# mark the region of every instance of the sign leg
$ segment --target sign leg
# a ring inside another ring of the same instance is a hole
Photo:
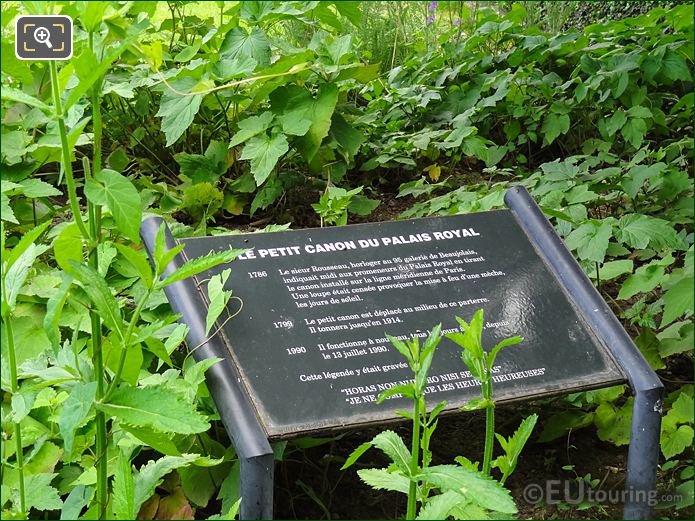
[[[240,458],[240,490],[241,496],[240,519],[273,519],[273,493],[274,471],[274,457],[272,453],[248,458]]]
[[[659,456],[660,444],[661,412],[663,393],[663,387],[644,391],[636,390],[633,404],[630,443],[628,455],[626,488],[626,499],[623,513],[624,519],[651,519],[651,512],[656,500],[656,474]]]

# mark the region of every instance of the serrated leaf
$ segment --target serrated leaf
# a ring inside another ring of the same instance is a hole
[[[618,295],[618,299],[627,299],[639,293],[649,292],[662,282],[666,266],[673,262],[672,258],[668,257],[665,259],[661,259],[642,266],[638,269],[623,282]]]
[[[618,110],[610,117],[606,124],[606,128],[610,137],[614,136],[624,125],[627,120],[627,116],[625,112],[621,110]]]
[[[604,260],[609,241],[612,235],[612,227],[609,223],[605,222],[588,221],[581,225],[570,233],[565,240],[568,249],[577,251],[578,257],[582,260],[587,260],[600,263]]]
[[[646,122],[642,119],[638,118],[630,118],[621,129],[621,133],[627,142],[632,145],[635,149],[639,148],[643,141],[647,130]]]
[[[431,484],[445,491],[450,490],[460,493],[467,499],[483,507],[494,511],[512,514],[518,511],[509,491],[498,482],[481,473],[453,465],[439,465],[425,469],[415,478]]]
[[[90,201],[100,205],[105,203],[108,207],[120,232],[136,244],[140,244],[139,230],[142,219],[142,205],[139,192],[128,178],[113,170],[103,169],[95,175],[96,182],[91,182],[85,185],[85,192]]]
[[[344,470],[348,468],[354,464],[359,458],[363,454],[370,448],[372,447],[372,442],[365,442],[360,445],[352,452],[343,465],[340,470]]]
[[[209,426],[207,420],[196,411],[194,404],[185,402],[177,395],[160,388],[151,387],[135,388],[125,385],[115,391],[108,402],[96,406],[108,415],[114,416],[131,425],[149,427],[157,431],[185,434],[192,434],[205,431]]]
[[[265,32],[259,26],[254,26],[249,33],[243,27],[235,27],[226,34],[223,42],[218,52],[226,58],[240,58],[248,56],[252,58],[263,68],[270,66],[271,51],[270,44]]]
[[[72,389],[67,399],[63,404],[62,410],[58,422],[61,435],[64,441],[64,447],[68,460],[72,454],[74,438],[76,429],[83,425],[89,416],[93,406],[96,394],[96,382],[83,383],[79,382]]]
[[[375,447],[379,449],[389,457],[405,475],[410,475],[410,464],[411,454],[400,437],[394,431],[386,430],[374,437],[371,443]]]
[[[289,149],[289,145],[284,134],[277,134],[271,137],[263,134],[254,137],[249,140],[244,147],[240,156],[241,160],[251,160],[251,171],[254,176],[257,186],[261,186],[269,176],[279,160]]]
[[[695,293],[695,286],[693,277],[684,277],[666,292],[663,297],[664,303],[664,309],[660,326],[662,328],[669,324],[687,312],[691,312],[695,311],[694,295]]]
[[[160,283],[160,287],[164,287],[168,285],[195,275],[219,265],[225,264],[230,262],[246,251],[246,249],[230,249],[232,248],[220,252],[212,253],[188,262],[178,269],[169,275]]]
[[[239,131],[233,136],[229,144],[229,148],[236,146],[261,133],[269,128],[274,118],[272,111],[265,111],[259,115],[248,117],[238,122]]]
[[[658,162],[651,165],[637,165],[631,168],[622,179],[621,186],[627,195],[634,199],[643,187],[646,181],[659,174],[666,169],[666,164],[662,162]]]
[[[452,509],[462,503],[467,503],[467,500],[459,493],[455,491],[447,491],[443,493],[429,498],[425,504],[421,508],[416,518],[418,520],[432,520],[447,519]]]
[[[50,184],[36,178],[32,178],[30,179],[26,179],[20,182],[22,195],[31,198],[37,198],[55,196],[59,196],[63,193]]]
[[[541,130],[544,135],[548,145],[552,144],[561,134],[565,134],[569,130],[570,122],[570,117],[566,114],[549,113],[544,120]]]
[[[24,284],[31,268],[38,255],[45,251],[43,248],[39,247],[32,243],[28,245],[4,274],[4,279],[3,284],[5,292],[2,297],[2,316],[6,317],[15,307],[17,295]]]
[[[162,94],[159,109],[155,117],[162,117],[161,128],[166,137],[166,146],[170,146],[177,141],[191,124],[195,116],[199,111],[203,96],[193,94],[193,88],[197,85],[198,81],[194,78],[187,76],[173,82],[172,87],[177,91],[188,95],[181,95],[168,89]]]
[[[72,275],[81,283],[83,288],[98,311],[101,319],[118,337],[122,343],[124,340],[124,335],[122,315],[118,304],[109,287],[103,277],[99,276],[92,267],[73,261],[69,261],[72,268]]]
[[[135,519],[138,512],[135,508],[134,484],[134,480],[129,457],[123,451],[119,452],[118,465],[114,477],[113,483],[112,504],[114,519]]]
[[[665,220],[642,214],[628,214],[621,217],[618,223],[615,234],[617,239],[631,247],[643,249],[650,245],[656,248],[665,248],[684,249],[686,245],[678,235],[674,229],[672,224]]]
[[[51,107],[42,101],[16,88],[5,85],[4,84],[0,92],[0,99],[10,101],[21,103],[47,111],[51,111]]]
[[[33,474],[25,475],[25,503],[27,511],[31,509],[42,510],[57,510],[62,508],[63,504],[57,490],[49,484],[57,474],[49,473],[41,473],[39,474]],[[18,500],[13,502],[18,505]]]
[[[505,440],[503,438],[499,441],[505,450],[505,454],[495,459],[492,466],[500,469],[503,473],[502,484],[506,479],[515,469],[517,465],[518,459],[535,426],[538,416],[534,414],[523,420],[518,428],[511,437]]]
[[[371,487],[376,490],[386,490],[395,491],[408,494],[410,481],[407,477],[399,473],[394,472],[390,472],[385,469],[362,469],[357,472],[361,480]]]
[[[200,457],[196,454],[185,454],[181,456],[165,456],[155,461],[150,461],[141,467],[139,472],[135,474],[133,485],[134,489],[133,510],[137,513],[144,502],[154,494],[156,487],[162,483],[164,477],[173,470],[190,464]],[[134,519],[134,517],[123,518],[126,519]]]

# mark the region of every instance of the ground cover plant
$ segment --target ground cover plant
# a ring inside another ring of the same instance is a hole
[[[161,214],[177,236],[348,223],[487,210],[502,207],[505,188],[520,183],[531,193],[667,387],[661,441],[660,485],[682,499],[662,504],[670,518],[692,515],[693,463],[693,6],[675,3],[645,4],[613,19],[593,13],[588,25],[565,31],[541,22],[538,3],[482,2],[6,2],[2,2],[0,190],[2,229],[2,432],[2,518],[116,518],[171,519],[234,516],[238,503],[238,464],[203,381],[212,361],[196,364],[163,294],[164,285],[235,258],[236,250],[188,264],[163,280],[159,278],[170,257],[160,246],[152,267],[141,249],[138,228],[142,216]],[[526,450],[585,439],[623,451],[628,441],[632,400],[626,387],[571,394],[544,404]],[[14,21],[19,14],[69,14],[75,22],[74,57],[67,62],[21,61],[14,56]],[[284,515],[331,517],[332,484],[295,477],[287,488],[316,510],[286,511]],[[312,439],[276,445],[279,466],[306,460],[306,450],[334,450],[337,439]],[[484,452],[482,469],[514,467],[502,459],[512,441],[501,436],[495,453]],[[316,474],[339,471],[353,447],[342,446]],[[218,317],[229,297],[221,279],[210,285]],[[589,504],[568,513],[574,516],[609,516],[602,506]],[[436,411],[420,409],[426,430],[436,424]],[[566,472],[593,483],[595,478],[570,465]],[[151,405],[162,399],[171,413],[164,417]],[[556,511],[533,510],[532,515],[556,515]],[[490,441],[494,427],[480,437]]]

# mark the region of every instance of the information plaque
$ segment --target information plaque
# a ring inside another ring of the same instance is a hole
[[[483,343],[487,349],[509,336],[522,336],[524,342],[501,351],[493,368],[494,398],[500,402],[531,399],[613,385],[627,381],[634,395],[627,476],[624,515],[626,519],[649,518],[658,460],[663,385],[525,189],[514,186],[504,196],[509,210],[329,228],[196,238],[175,240],[160,218],[147,218],[140,232],[151,255],[160,226],[165,226],[165,247],[185,246],[165,270],[165,276],[189,260],[231,247],[248,251],[230,264],[169,285],[164,290],[173,309],[190,328],[187,338],[195,359],[223,358],[206,372],[206,381],[241,463],[241,518],[272,518],[274,461],[270,441],[393,420],[395,411],[409,407],[409,400],[396,396],[377,405],[378,393],[412,377],[408,365],[386,337],[424,337],[438,323],[445,333],[459,331],[456,315],[468,321],[479,308],[485,312]],[[455,411],[481,391],[460,358],[460,347],[444,338],[437,348],[425,391],[429,407],[446,400],[446,411]],[[207,280],[226,269],[231,269],[225,286],[233,291],[233,299],[218,321],[219,333],[206,334]]]
[[[407,407],[406,398],[395,398],[376,405],[378,393],[411,377],[407,363],[386,338],[386,333],[398,337],[424,336],[439,322],[445,332],[459,331],[455,316],[469,320],[480,307],[485,311],[484,345],[491,346],[514,334],[525,338],[521,344],[502,351],[493,369],[494,393],[497,401],[517,400],[602,386],[625,380],[600,340],[593,335],[525,236],[509,210],[473,214],[318,229],[183,239],[185,256],[190,259],[227,248],[250,248],[246,254],[199,277],[201,282],[224,269],[232,268],[226,287],[238,298],[230,301],[229,312],[237,314],[222,327],[224,342],[270,439],[396,418],[393,411]],[[460,348],[446,338],[438,345],[426,390],[429,405],[445,400],[449,411],[480,395],[480,388],[460,359]],[[201,283],[201,300],[206,294],[206,283]]]

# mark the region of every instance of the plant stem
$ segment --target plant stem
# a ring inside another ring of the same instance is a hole
[[[20,512],[22,518],[24,518],[26,513],[23,459],[23,453],[21,431],[21,426],[19,422],[14,421],[15,452],[18,477]],[[16,357],[11,319],[8,315],[3,321],[6,330],[8,354],[10,370],[10,380],[11,392],[13,396],[17,393],[18,389]],[[5,294],[5,288],[3,287],[3,294]]]
[[[60,97],[57,66],[55,61],[49,61],[52,91],[55,111],[58,122],[61,143],[62,159],[71,210],[80,232],[85,240],[89,240],[90,236],[83,222],[77,199],[76,190],[74,180],[66,127],[62,110],[62,103]]]
[[[417,501],[417,483],[413,478],[418,472],[420,440],[420,396],[416,396],[414,400],[413,411],[413,426],[410,469],[411,477],[409,488],[407,510],[406,519],[411,520],[415,519],[416,515]]]
[[[481,390],[483,395],[483,399],[487,402],[486,407],[486,421],[485,442],[483,462],[483,473],[489,475],[490,473],[494,441],[494,404],[492,401],[492,376],[490,372],[487,368],[487,361],[485,360],[483,364],[484,368],[484,378],[485,382],[481,385]]]

